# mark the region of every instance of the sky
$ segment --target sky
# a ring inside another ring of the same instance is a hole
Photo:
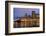
[[[28,15],[32,15],[32,11],[35,11],[36,14],[39,14],[39,9],[37,8],[13,8],[13,10],[14,14],[13,12],[14,20],[19,19],[16,17],[20,17],[25,15],[26,12],[27,14]]]
[[[37,8],[13,8],[13,13],[14,11],[13,15],[14,14],[13,16],[15,17],[19,16],[18,17],[24,16],[26,12],[28,16],[29,15],[32,15],[32,11],[35,11],[36,14],[39,14],[39,9]]]

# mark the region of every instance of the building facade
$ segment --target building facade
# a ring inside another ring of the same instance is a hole
[[[14,21],[14,28],[16,28],[19,27],[17,28],[22,27],[39,27],[39,23],[41,23],[39,21],[40,17],[39,19],[39,14],[36,14],[35,11],[32,11],[32,16],[28,15],[26,14],[28,13],[24,14],[26,15],[20,18],[19,19],[19,20]]]

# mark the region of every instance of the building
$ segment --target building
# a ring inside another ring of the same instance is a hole
[[[39,21],[40,17],[39,19],[39,14],[36,14],[35,11],[32,11],[32,16],[28,15],[26,14],[28,13],[24,14],[26,15],[20,18],[19,19],[19,20],[14,21],[14,28],[16,28],[19,27],[17,28],[22,27],[39,27],[39,23],[41,23]]]

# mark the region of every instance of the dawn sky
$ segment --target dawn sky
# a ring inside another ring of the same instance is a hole
[[[17,17],[17,16],[20,17],[25,15],[26,12],[28,16],[29,15],[32,15],[32,11],[35,11],[36,14],[39,14],[39,9],[37,8],[14,8],[13,10],[14,14],[13,12],[14,15],[12,16]]]

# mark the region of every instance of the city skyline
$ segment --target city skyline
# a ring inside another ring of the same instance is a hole
[[[32,11],[35,11],[36,14],[39,14],[39,9],[37,8],[14,8],[13,12],[15,13],[13,13],[14,15],[13,14],[15,20],[15,17],[20,17],[25,15],[25,13],[28,13],[26,14],[31,16],[32,15]]]

